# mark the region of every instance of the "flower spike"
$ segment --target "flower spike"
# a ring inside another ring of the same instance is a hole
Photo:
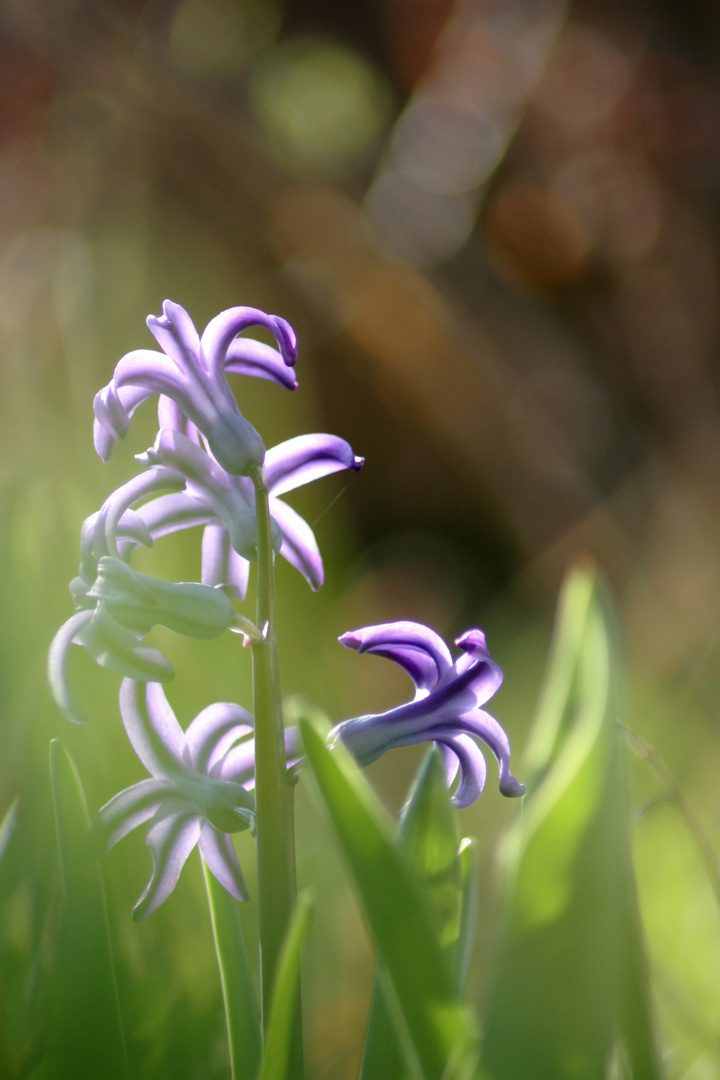
[[[521,796],[525,789],[512,775],[509,764],[510,750],[508,739],[500,724],[481,708],[501,685],[502,673],[488,653],[483,632],[476,629],[468,631],[454,641],[464,654],[454,661],[446,644],[433,630],[419,623],[403,621],[362,628],[345,634],[339,639],[346,647],[383,656],[399,664],[411,676],[416,688],[414,700],[379,714],[371,714],[346,720],[335,726],[330,733],[330,742],[341,739],[363,767],[393,747],[434,740],[445,758],[448,786],[459,773],[458,786],[451,799],[459,807],[468,806],[481,793],[485,780],[485,763],[475,739],[485,742],[498,761],[500,792],[507,796]]]

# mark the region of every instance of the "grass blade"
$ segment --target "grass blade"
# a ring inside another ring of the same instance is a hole
[[[89,834],[90,822],[80,781],[74,763],[59,740],[51,740],[50,763],[62,883],[65,900],[65,916],[57,976],[58,1020],[54,1049],[59,1076],[71,1076],[79,1080],[128,1080],[128,1071],[124,1036],[119,1009],[104,890],[100,867],[90,854]]]
[[[264,1054],[259,1080],[287,1080],[290,1050],[295,1022],[301,953],[307,936],[313,904],[309,893],[305,891],[299,895],[295,912],[280,954],[275,984],[273,989],[269,1020],[266,1032]]]
[[[245,938],[237,900],[228,893],[202,861],[223,997],[230,1055],[232,1080],[244,1080],[257,1075],[261,1059],[261,1033],[258,1007],[249,967]]]

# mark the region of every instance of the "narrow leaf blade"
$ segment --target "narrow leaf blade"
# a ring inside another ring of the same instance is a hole
[[[635,1045],[637,1024],[652,1032],[642,945],[633,888],[628,839],[629,817],[618,735],[614,721],[616,669],[612,637],[596,580],[586,568],[573,571],[563,590],[552,656],[529,747],[535,780],[526,799],[523,817],[509,833],[504,844],[506,921],[495,980],[488,996],[482,1063],[487,1080],[511,1080],[524,1075],[604,1080],[610,1056],[619,1041]],[[633,1076],[656,1080],[662,1074],[651,1036],[643,1041],[643,1069]],[[627,1026],[628,982],[633,986],[633,1032]]]
[[[261,1034],[258,1008],[248,960],[246,944],[237,900],[221,885],[203,862],[203,868],[222,989],[230,1055],[232,1080],[240,1080],[257,1075],[261,1059]]]
[[[264,1054],[259,1080],[287,1080],[290,1057],[290,1050],[294,1027],[301,954],[308,932],[313,904],[310,894],[306,891],[299,895],[295,912],[281,951],[273,993],[268,1025],[266,1033]]]
[[[370,927],[384,961],[426,1080],[439,1080],[449,1063],[471,1054],[477,1037],[468,1013],[456,1002],[449,968],[436,941],[436,927],[417,877],[412,871],[407,857],[394,842],[392,825],[351,756],[338,744],[330,751],[317,731],[307,721],[300,723],[307,758],[334,825],[361,898]]]
[[[103,882],[99,866],[92,858],[89,837],[90,822],[80,781],[73,761],[59,740],[52,740],[50,747],[50,764],[62,882],[66,906],[61,958],[57,968],[58,1026],[54,1041],[60,1072],[65,1066],[68,1075],[89,1080],[127,1080],[128,1074],[124,1035],[120,1015]]]

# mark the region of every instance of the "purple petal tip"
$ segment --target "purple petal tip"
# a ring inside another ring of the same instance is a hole
[[[348,631],[341,635],[338,640],[344,647],[360,650],[362,645],[362,636],[354,631]]]

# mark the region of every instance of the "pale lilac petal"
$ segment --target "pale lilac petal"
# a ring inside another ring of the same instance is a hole
[[[100,390],[94,398],[93,407],[96,421],[110,436],[112,440],[122,440],[127,432],[131,417],[136,408],[154,392],[143,385],[117,386],[113,380]],[[148,361],[161,354],[139,349],[133,356],[139,353],[138,361],[143,360]]]
[[[133,908],[133,917],[138,920],[146,917],[159,907],[174,889],[183,866],[199,839],[201,824],[197,815],[187,811],[180,800],[174,800],[164,805],[158,810],[147,831],[146,842],[152,855],[153,867],[151,879]]]
[[[159,466],[155,466],[129,480],[119,488],[105,501],[98,515],[95,528],[96,543],[94,553],[98,558],[107,554],[117,554],[116,534],[120,520],[127,509],[140,499],[158,490],[167,489],[182,491],[185,486],[185,478],[178,470]]]
[[[93,420],[93,444],[96,452],[103,462],[109,462],[116,440],[114,436],[96,419]]]
[[[349,468],[359,471],[365,459],[355,456],[348,442],[336,436],[324,434],[312,434],[297,437],[282,443],[267,451],[265,459],[266,482],[271,493],[278,496],[321,477]]]
[[[452,670],[452,657],[443,639],[432,630],[419,623],[407,621],[400,621],[357,629],[346,633],[338,639],[345,647],[356,649],[359,653],[370,652],[393,660],[406,670],[419,690],[431,690],[445,673]]]
[[[198,370],[202,373],[202,365],[199,357],[200,343],[196,329],[188,313],[181,305],[166,299],[162,304],[163,313],[160,317],[149,315],[146,320],[146,324],[163,351],[173,362],[179,371],[195,374]]]
[[[152,350],[133,350],[122,357],[116,365],[111,385],[118,393],[125,387],[136,387],[138,394],[143,391],[143,400],[153,394],[165,394],[180,403],[187,401],[189,390],[188,380],[168,356]],[[110,408],[111,396],[100,402],[97,395],[93,406],[99,410],[104,404],[106,409]],[[101,423],[104,416],[96,414]]]
[[[95,662],[121,675],[142,681],[152,680],[162,682],[168,681],[174,677],[174,671],[170,662],[159,650],[141,643],[137,634],[116,622],[99,603],[90,621],[81,626],[76,635],[76,642],[84,647]]]
[[[228,475],[212,457],[178,431],[164,429],[159,432],[155,444],[146,454],[137,456],[139,461],[151,464],[160,463],[179,469],[186,479],[188,493],[206,500],[216,515],[227,527],[232,545],[239,554],[247,557],[252,555],[256,548],[256,521],[254,507],[248,500],[244,486],[237,479]],[[279,548],[280,535],[273,537]]]
[[[483,789],[486,776],[486,765],[481,750],[470,736],[462,734],[450,735],[428,731],[427,736],[428,741],[434,739],[443,752],[448,770],[446,776],[449,787],[458,769],[460,774],[458,786],[451,798],[452,803],[459,808],[467,807],[479,796]],[[447,758],[453,759],[452,766]]]
[[[227,891],[240,901],[248,901],[248,893],[230,836],[217,830],[205,820],[202,824],[199,840],[199,850],[204,861],[214,876]]]
[[[230,549],[228,555],[228,579],[227,584],[229,594],[236,597],[242,601],[245,597],[247,592],[250,566],[248,560],[239,555],[234,549]]]
[[[114,538],[119,552],[121,544],[130,541],[132,547],[142,546],[153,547],[153,537],[145,522],[138,512],[131,509],[124,511],[116,525],[116,534]],[[103,551],[101,556],[109,552]]]
[[[255,760],[254,755],[254,739],[251,738],[235,745],[215,764],[210,774],[212,778],[231,781],[247,787],[250,780],[254,783]]]
[[[247,791],[253,789],[255,776],[254,739],[248,739],[234,746],[212,767],[211,774],[213,778],[227,780],[243,785]],[[299,731],[296,725],[284,728],[284,738],[287,768],[290,768],[300,760],[302,749]]]
[[[180,431],[173,429],[160,429],[152,447],[143,454],[137,455],[137,460],[146,465],[156,466],[161,465],[180,471],[188,483],[195,483],[201,486],[201,495],[211,493],[220,500],[226,500],[230,489],[230,479],[223,469],[198,445]]]
[[[98,821],[105,847],[109,848],[135,828],[152,817],[158,809],[164,799],[173,794],[174,788],[170,782],[153,778],[141,781],[122,791],[109,800],[98,812]]]
[[[79,630],[90,622],[94,612],[85,610],[76,613],[62,625],[55,635],[49,649],[47,664],[47,676],[50,689],[55,702],[67,718],[76,724],[86,721],[86,714],[70,690],[67,674],[67,662],[70,648]]]
[[[279,499],[270,498],[270,511],[272,518],[279,526],[282,537],[281,555],[302,573],[313,589],[318,589],[323,583],[323,564],[315,537],[310,527],[298,513]]]
[[[237,740],[251,733],[253,729],[253,719],[247,711],[237,704],[220,702],[212,704],[201,711],[188,726],[185,736],[187,751],[187,762],[199,772],[208,774],[214,765],[229,749]]]
[[[187,419],[181,409],[178,403],[168,396],[161,394],[158,398],[158,429],[173,429],[181,431],[185,434],[185,424]]]
[[[205,524],[212,520],[214,512],[205,499],[183,493],[160,496],[140,508],[137,512],[145,523],[150,534],[155,539],[179,530]]]
[[[155,777],[171,780],[180,773],[187,773],[187,768],[183,763],[183,753],[185,749],[185,736],[166,698],[161,684],[150,682],[145,685],[126,678],[121,685],[119,699],[120,712],[127,735],[136,753],[147,770]]]
[[[280,317],[267,314],[258,309],[238,306],[223,311],[210,321],[202,335],[201,348],[210,372],[216,377],[223,372],[229,345],[243,329],[253,325],[261,325],[266,327],[274,334],[286,365],[293,367],[297,354],[295,335],[288,323]]]
[[[230,546],[228,531],[223,523],[213,522],[204,527],[202,539],[201,558],[201,582],[212,587],[225,584],[228,578],[228,557]]]
[[[279,351],[261,342],[248,338],[236,338],[228,347],[225,360],[225,373],[250,375],[267,379],[292,390],[296,389],[298,384],[293,367],[287,365]]]

